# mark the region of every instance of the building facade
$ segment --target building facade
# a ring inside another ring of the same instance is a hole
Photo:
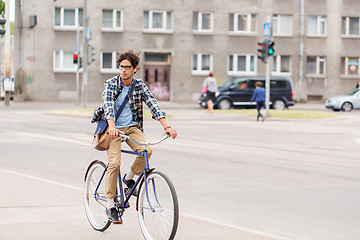
[[[360,1],[356,0],[234,0],[182,0],[174,1],[154,0],[150,1],[140,0],[97,1],[87,0],[87,14],[91,31],[91,38],[89,42],[95,49],[95,61],[88,66],[88,101],[99,101],[103,88],[104,81],[119,73],[116,64],[116,53],[121,50],[133,49],[141,55],[140,69],[135,77],[143,79],[159,99],[180,102],[195,102],[201,92],[203,80],[211,70],[219,82],[233,76],[250,75],[265,75],[266,66],[258,57],[258,42],[263,40],[263,26],[265,22],[272,21],[272,38],[275,43],[275,52],[270,62],[271,74],[290,76],[292,80],[295,99],[303,101],[312,100],[323,100],[329,96],[346,93],[354,89],[360,77],[359,65],[360,53]],[[73,62],[74,47],[78,27],[83,28],[83,1],[61,0],[50,0],[24,1],[16,0],[15,40],[15,83],[22,84],[23,92],[27,93],[30,99],[40,101],[74,101],[77,95],[76,73],[77,66]],[[304,15],[301,6],[302,1],[304,5]],[[37,20],[34,26],[34,15]]]

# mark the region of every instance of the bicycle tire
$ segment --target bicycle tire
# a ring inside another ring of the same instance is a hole
[[[142,184],[139,190],[138,215],[141,230],[145,239],[150,240],[170,240],[174,239],[177,230],[179,218],[179,209],[177,195],[174,186],[168,177],[163,173],[156,171],[149,174],[146,179],[147,183],[147,191],[144,183]],[[152,211],[146,196],[146,191],[149,195],[149,200],[154,210]]]
[[[96,230],[101,231],[105,231],[109,227],[111,223],[108,218],[105,212],[106,208],[106,202],[101,200],[95,199],[94,192],[106,167],[104,163],[100,161],[95,161],[90,165],[86,176],[84,189],[85,207],[87,218],[91,226]],[[97,191],[97,195],[105,199],[105,180],[104,177]]]

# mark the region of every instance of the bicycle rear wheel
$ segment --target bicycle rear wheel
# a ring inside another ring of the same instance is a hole
[[[139,192],[138,214],[141,230],[146,240],[170,240],[174,239],[177,230],[179,214],[179,210],[178,201],[174,186],[168,177],[164,174],[160,172],[152,172],[146,177],[147,186],[143,183]]]
[[[102,231],[106,230],[110,226],[111,222],[109,221],[107,216],[105,212],[106,208],[105,183],[105,179],[103,178],[96,193],[96,198],[94,194],[96,189],[105,170],[105,164],[100,161],[96,161],[89,167],[87,175],[85,181],[84,198],[85,196],[85,209],[88,220],[90,224],[95,230]]]

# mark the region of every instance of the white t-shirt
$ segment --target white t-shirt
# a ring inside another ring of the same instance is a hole
[[[217,82],[215,78],[213,77],[208,77],[204,80],[203,87],[205,87],[206,86],[208,91],[213,92],[217,92],[218,90],[217,86]]]

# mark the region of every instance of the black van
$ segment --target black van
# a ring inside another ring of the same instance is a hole
[[[233,77],[228,80],[223,82],[219,87],[219,91],[216,95],[216,99],[214,102],[214,108],[222,109],[223,110],[227,110],[233,107],[248,107],[253,106],[250,101],[252,97],[256,82],[260,81],[265,89],[265,77],[257,76],[240,76],[238,77]],[[292,89],[291,82],[290,78],[286,77],[276,76],[270,76],[270,107],[278,110],[282,110],[289,107],[294,105],[293,94]],[[199,99],[199,103],[201,107],[207,107],[206,94],[202,94]]]

